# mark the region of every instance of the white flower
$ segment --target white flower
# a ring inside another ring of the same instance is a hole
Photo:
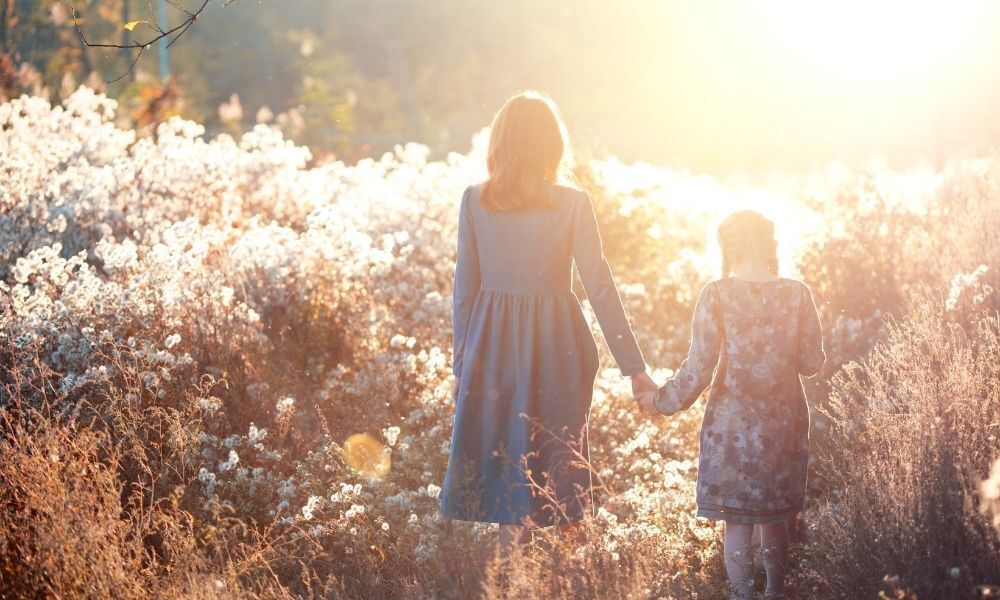
[[[287,397],[278,401],[276,407],[279,417],[285,417],[289,415],[294,410],[294,406],[295,400],[291,397]]]
[[[319,507],[322,500],[321,496],[311,495],[307,501],[306,505],[301,508],[301,515],[304,520],[310,520],[313,518],[315,510]]]
[[[253,445],[258,443],[264,439],[267,434],[267,430],[263,428],[258,429],[253,422],[252,424],[251,422],[247,436],[249,443]]]
[[[224,472],[228,471],[234,468],[239,462],[239,457],[234,450],[230,450],[228,460],[224,462],[219,464],[219,471]]]
[[[390,446],[395,446],[399,435],[401,431],[398,426],[392,426],[383,430],[383,435],[387,444]]]
[[[167,349],[172,349],[181,339],[181,335],[175,333],[165,338],[164,344]]]
[[[142,378],[143,386],[147,389],[151,390],[158,386],[160,381],[158,377],[154,373],[150,372],[144,372]]]
[[[208,398],[199,398],[196,402],[199,409],[208,412],[215,412],[221,410],[222,406],[222,403],[220,399],[216,397],[210,397]]]

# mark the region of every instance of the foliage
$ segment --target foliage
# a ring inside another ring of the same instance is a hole
[[[436,498],[446,465],[453,408],[449,397],[450,295],[457,202],[465,186],[483,177],[481,136],[470,154],[430,162],[426,146],[403,145],[375,161],[310,163],[312,155],[263,124],[239,137],[206,138],[203,126],[174,116],[145,138],[114,125],[116,102],[82,87],[57,107],[31,95],[0,105],[0,254],[0,517],[1,589],[8,595],[172,596],[495,597],[546,596],[719,597],[725,588],[717,527],[692,515],[700,408],[670,420],[643,421],[632,413],[626,387],[607,361],[598,379],[590,423],[592,467],[600,482],[597,513],[573,541],[544,533],[525,555],[507,565],[491,556],[492,527],[441,520]],[[753,206],[778,217],[784,269],[816,289],[834,365],[831,381],[814,385],[819,406],[830,388],[830,407],[813,415],[819,452],[807,542],[797,547],[793,578],[802,594],[878,588],[885,575],[897,575],[923,597],[946,596],[998,577],[997,543],[978,504],[990,505],[988,442],[996,435],[996,277],[996,160],[970,161],[924,178],[880,168],[803,203],[784,193],[728,187],[710,179],[610,158],[579,163],[579,180],[595,200],[607,250],[651,365],[674,367],[685,352],[693,293],[718,273],[711,233],[717,218],[737,207]],[[357,432],[379,437],[392,460],[389,475],[375,480],[352,468],[342,444]],[[888,225],[857,229],[858,221]]]

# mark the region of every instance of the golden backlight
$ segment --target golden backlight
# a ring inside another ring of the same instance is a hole
[[[859,83],[901,83],[913,79],[936,80],[942,75],[941,70],[968,51],[969,34],[976,28],[977,21],[986,15],[985,2],[908,2],[884,0],[840,0],[833,2],[780,0],[759,4],[767,8],[759,13],[763,33],[773,35],[772,41],[788,50],[789,56],[806,68],[824,71],[827,75],[847,78]]]
[[[985,152],[1000,135],[1000,119],[995,108],[1000,97],[1000,4],[981,0],[932,1],[858,0],[756,0],[734,1],[707,0],[696,2],[649,2],[622,20],[628,22],[620,31],[608,32],[634,60],[625,65],[596,65],[606,89],[642,89],[644,93],[627,98],[628,112],[595,129],[636,154],[622,153],[627,160],[663,153],[695,171],[717,173],[743,169],[808,167],[834,162],[861,163],[875,155],[907,160],[925,158],[938,160]],[[598,123],[616,103],[585,107],[579,121]],[[575,118],[577,100],[569,93],[565,113]]]

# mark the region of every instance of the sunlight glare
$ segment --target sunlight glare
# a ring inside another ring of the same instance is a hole
[[[935,77],[961,49],[965,34],[986,10],[982,1],[929,1],[919,2],[895,0],[842,0],[838,2],[817,2],[794,0],[780,0],[766,3],[766,17],[774,42],[788,49],[790,57],[817,71],[833,76],[872,81],[884,78]]]

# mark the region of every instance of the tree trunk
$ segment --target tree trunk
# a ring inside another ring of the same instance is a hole
[[[129,4],[128,0],[122,0],[122,14],[121,21],[123,25],[122,30],[121,45],[127,45],[129,42],[129,31],[123,26],[129,22]]]
[[[129,0],[122,0],[122,12],[121,23],[124,25],[130,21]],[[125,46],[130,43],[130,32],[123,25],[120,45]],[[132,50],[123,48],[122,53],[127,63],[131,62],[132,58]],[[133,70],[128,78],[134,81],[135,77],[135,71]]]
[[[13,0],[0,0],[0,45],[0,52],[7,53],[12,53],[12,42],[8,34],[9,28],[9,20],[11,17],[13,6]]]

